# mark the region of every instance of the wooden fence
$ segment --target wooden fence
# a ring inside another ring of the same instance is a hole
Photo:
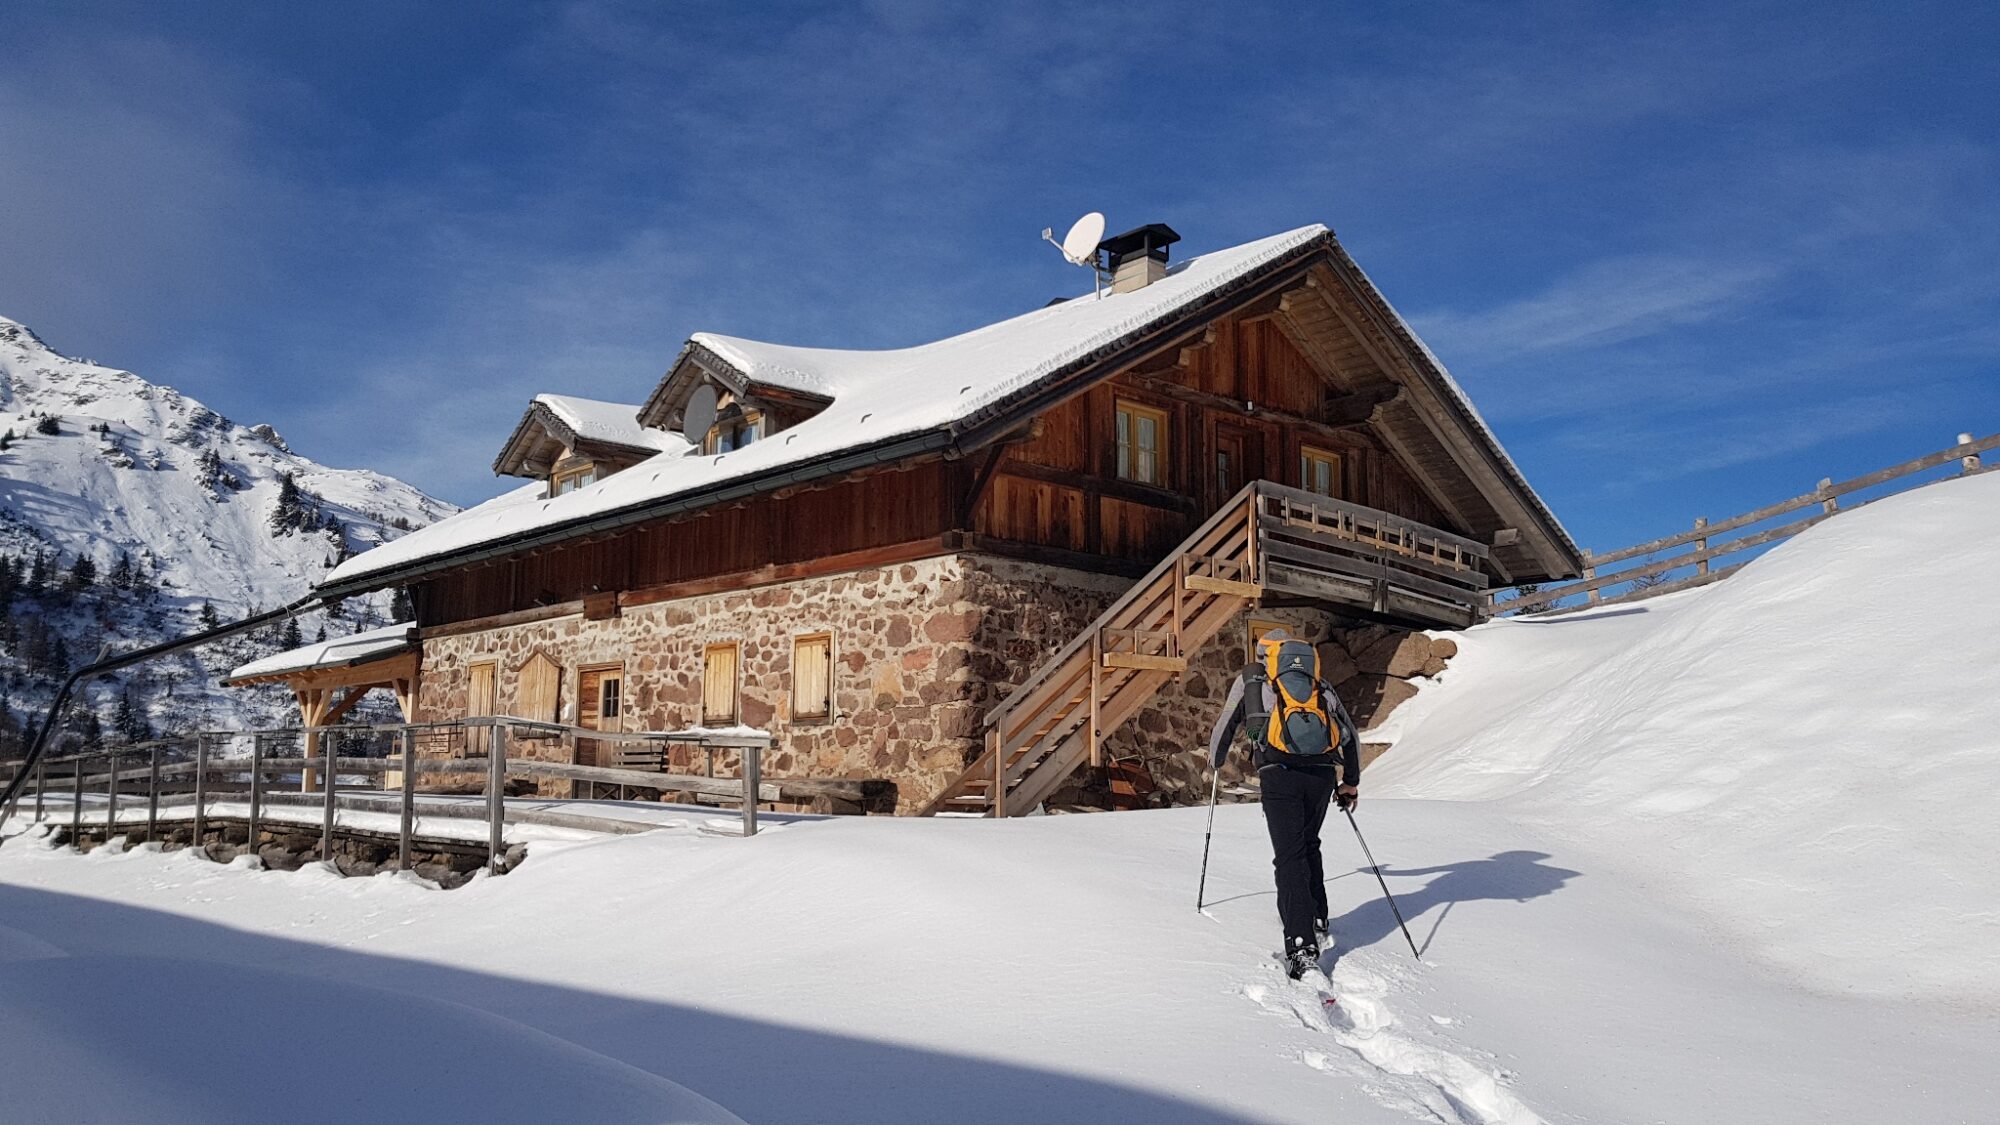
[[[2000,447],[2000,433],[1977,440],[1963,433],[1954,446],[1847,481],[1821,480],[1814,491],[1720,521],[1697,519],[1690,530],[1606,553],[1584,552],[1586,567],[1580,580],[1532,587],[1512,587],[1493,591],[1492,611],[1497,615],[1524,614],[1551,615],[1634,601],[1705,585],[1727,578],[1749,562],[1748,558],[1716,566],[1717,560],[1780,542],[1843,511],[1948,477],[1911,480],[1914,475],[1956,463],[1960,477],[2000,467],[1982,464],[1981,455]],[[1843,503],[1843,498],[1893,485],[1877,495]]]
[[[487,717],[442,724],[397,724],[214,732],[101,749],[33,762],[31,779],[8,808],[0,810],[0,826],[24,804],[30,804],[33,821],[67,822],[73,847],[86,827],[103,827],[107,836],[121,823],[120,808],[143,805],[146,838],[157,838],[162,809],[190,808],[195,842],[199,843],[216,799],[248,799],[248,833],[252,848],[267,806],[311,804],[321,808],[321,857],[333,857],[339,809],[400,813],[398,867],[409,870],[418,813],[419,775],[460,775],[482,782],[480,804],[427,805],[421,815],[486,821],[488,869],[503,871],[505,823],[538,823],[606,831],[632,831],[634,822],[585,815],[507,807],[505,791],[508,777],[557,778],[653,791],[688,792],[741,806],[744,837],[756,834],[759,803],[828,799],[876,802],[887,783],[836,779],[765,779],[761,773],[762,756],[772,739],[760,733],[680,732],[612,733],[504,717]],[[515,739],[576,738],[580,735],[601,743],[660,746],[679,743],[737,751],[742,761],[737,778],[677,774],[655,770],[594,767],[509,756],[508,744]],[[389,737],[396,749],[388,756],[291,756],[279,752],[281,745],[311,735],[330,740],[360,734]],[[490,752],[478,758],[429,758],[418,754],[419,740],[455,727],[488,727]],[[273,781],[300,783],[310,773],[323,779],[316,794],[275,792]],[[228,740],[250,738],[250,755],[225,756],[218,751]],[[340,783],[356,774],[368,780],[361,793]]]

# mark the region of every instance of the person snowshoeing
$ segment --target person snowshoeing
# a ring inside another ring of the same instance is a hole
[[[1246,730],[1261,786],[1260,802],[1272,842],[1278,908],[1284,932],[1284,956],[1288,975],[1294,979],[1318,968],[1322,944],[1327,940],[1327,905],[1321,855],[1320,833],[1330,802],[1348,811],[1358,804],[1359,744],[1356,727],[1333,688],[1321,678],[1316,647],[1276,628],[1257,640],[1254,660],[1235,678],[1212,730],[1209,751],[1212,769],[1220,769],[1240,728]]]

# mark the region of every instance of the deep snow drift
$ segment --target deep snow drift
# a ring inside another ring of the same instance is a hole
[[[2000,754],[2000,472],[1895,495],[1812,528],[1713,588],[1575,616],[1497,622],[1459,635],[1460,653],[1435,690],[1428,688],[1393,718],[1396,747],[1368,775],[1375,794],[1501,802],[1510,815],[1616,858],[1628,873],[1696,906],[1719,937],[1828,991],[1925,998],[1992,1010],[2000,1007]]]
[[[153,852],[66,854],[24,837],[0,845],[0,1056],[10,1061],[8,1097],[47,1106],[81,1073],[147,1083],[151,1121],[208,1121],[343,1121],[342,1106],[292,1097],[294,1070],[326,1057],[361,1081],[396,1082],[419,1111],[467,1096],[488,1121],[545,1121],[546,1095],[609,1084],[634,1094],[602,1119],[644,1120],[649,1077],[682,1083],[752,1122],[1587,1123],[1987,1122],[2000,1098],[2000,1007],[1992,992],[1994,715],[1991,569],[2000,505],[1999,475],[1933,487],[1830,521],[1714,588],[1637,609],[1475,629],[1446,677],[1405,708],[1403,741],[1369,774],[1360,816],[1425,956],[1413,962],[1342,820],[1327,825],[1341,1016],[1277,972],[1268,843],[1254,806],[1219,810],[1206,915],[1193,910],[1204,810],[972,821],[788,818],[749,841],[682,829],[594,842],[538,842],[517,872],[441,893],[404,879],[273,873]],[[275,1029],[226,1000],[199,1026],[215,1049],[183,1050],[190,1020],[146,980],[177,968],[215,992],[237,977],[254,997],[288,971],[325,984],[291,994]],[[499,1053],[454,1049],[450,1034],[410,1048],[389,995],[405,997],[420,1027],[454,1004],[498,1016]],[[313,1035],[318,1006],[349,1033],[338,1052]],[[493,1091],[534,1088],[512,1106]]]

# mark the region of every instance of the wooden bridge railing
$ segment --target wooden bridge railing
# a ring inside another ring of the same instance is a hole
[[[880,783],[835,779],[763,779],[761,758],[772,742],[769,734],[704,731],[618,733],[496,716],[468,718],[446,723],[361,725],[213,731],[39,759],[14,804],[0,811],[0,826],[30,798],[35,823],[60,816],[51,805],[66,804],[72,847],[87,827],[103,826],[108,837],[120,821],[120,801],[144,801],[148,839],[158,836],[161,808],[191,805],[194,841],[200,841],[219,794],[248,798],[248,834],[253,847],[268,805],[308,803],[321,806],[321,857],[331,858],[340,808],[385,812],[381,791],[362,794],[340,786],[341,775],[386,781],[400,799],[399,869],[408,870],[417,818],[418,776],[452,775],[480,779],[484,807],[468,804],[426,806],[423,816],[486,820],[489,870],[503,870],[503,825],[509,822],[619,830],[610,818],[506,807],[505,788],[508,777],[556,778],[652,790],[690,792],[741,805],[744,836],[756,835],[758,804],[829,797],[858,804],[878,799]],[[613,744],[690,745],[740,753],[740,776],[731,778],[576,765],[509,756],[509,744],[520,738],[578,738]],[[304,744],[305,736],[317,736],[321,746],[352,737],[387,738],[396,749],[388,756],[292,756],[273,752],[286,742]],[[477,758],[431,758],[418,755],[418,742],[457,732],[461,745],[465,729],[491,729],[490,753]],[[310,770],[326,778],[318,793],[274,792],[271,781],[301,776]],[[218,748],[243,737],[251,740],[248,756],[223,756]],[[127,782],[144,782],[142,788],[126,789]]]
[[[1950,477],[1910,480],[1914,475],[1956,463],[1960,476],[1991,470],[1980,455],[2000,448],[2000,433],[1977,440],[1963,433],[1954,446],[1865,475],[1839,482],[1824,478],[1813,491],[1717,522],[1697,518],[1692,529],[1607,553],[1585,552],[1586,570],[1579,581],[1528,588],[1514,587],[1492,591],[1495,614],[1559,614],[1633,601],[1706,585],[1729,577],[1748,563],[1747,559],[1716,567],[1717,559],[1777,543],[1837,514],[1891,495]],[[1842,504],[1843,497],[1893,484],[1900,486],[1866,499]],[[1805,513],[1770,527],[1757,526],[1800,512]],[[1581,594],[1581,602],[1560,604]]]

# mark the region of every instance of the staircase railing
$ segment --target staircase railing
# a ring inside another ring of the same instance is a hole
[[[1272,590],[1300,594],[1387,616],[1418,611],[1439,624],[1469,624],[1484,611],[1488,548],[1484,544],[1389,513],[1261,480],[1246,486],[986,715],[986,749],[924,809],[925,814],[1013,816],[1036,807],[1084,761],[1100,765],[1102,739],[1140,709],[1168,680],[1186,670],[1188,657],[1252,602]]]

